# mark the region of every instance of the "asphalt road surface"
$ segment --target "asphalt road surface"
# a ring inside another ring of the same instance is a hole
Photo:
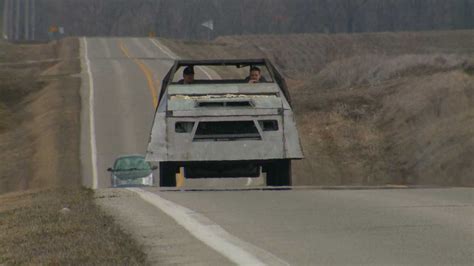
[[[307,265],[474,265],[474,190],[469,188],[423,189],[344,190],[299,189],[287,190],[249,190],[247,180],[211,180],[194,183],[186,181],[184,187],[175,191],[166,191],[155,188],[144,190],[104,189],[110,187],[110,177],[106,169],[111,166],[116,157],[125,154],[144,154],[148,141],[160,82],[172,63],[173,54],[155,40],[144,38],[88,38],[81,40],[83,63],[81,160],[85,185],[98,190],[98,200],[144,247],[152,264],[186,264],[219,265],[230,264]],[[206,188],[191,192],[188,187]],[[239,189],[209,189],[214,187]]]
[[[81,148],[84,177],[84,184],[94,188],[103,188],[110,187],[110,174],[105,170],[112,166],[115,159],[119,156],[129,154],[145,154],[154,114],[154,102],[153,95],[156,95],[159,82],[172,65],[172,60],[153,44],[150,40],[105,38],[88,38],[82,40],[82,48],[83,58],[87,57],[89,62],[83,61],[82,116],[82,133]],[[151,86],[145,73],[150,74],[153,86]],[[139,62],[147,67],[141,67],[134,58],[139,58]]]
[[[465,189],[405,189],[383,190],[304,190],[282,191],[232,191],[160,192],[162,197],[200,213],[221,226],[230,233],[249,243],[268,251],[292,265],[423,265],[474,265],[474,226],[473,189]]]

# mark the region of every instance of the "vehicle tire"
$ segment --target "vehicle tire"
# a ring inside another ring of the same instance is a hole
[[[291,186],[292,184],[291,173],[291,160],[278,160],[271,162],[266,168],[266,178],[267,186]]]
[[[178,167],[173,163],[165,162],[161,162],[160,165],[160,187],[176,187],[176,174]]]

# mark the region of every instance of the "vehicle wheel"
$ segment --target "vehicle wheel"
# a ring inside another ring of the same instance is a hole
[[[291,173],[291,160],[276,160],[269,164],[266,168],[266,178],[267,186],[291,186],[292,184]]]
[[[176,185],[176,177],[177,167],[175,164],[167,162],[161,162],[160,165],[160,187],[175,187]]]

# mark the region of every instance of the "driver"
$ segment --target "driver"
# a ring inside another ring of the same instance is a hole
[[[183,79],[179,80],[178,83],[179,84],[190,84],[194,83],[194,70],[193,66],[187,66],[183,71]]]
[[[255,83],[266,82],[265,78],[261,75],[261,71],[260,68],[253,66],[250,68],[249,75],[245,80],[246,82],[251,83]]]

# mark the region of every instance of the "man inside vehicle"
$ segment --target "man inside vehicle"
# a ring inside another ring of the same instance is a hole
[[[193,66],[187,66],[183,71],[183,79],[179,80],[178,83],[179,84],[190,84],[194,83],[194,70]]]
[[[253,83],[266,82],[265,78],[261,75],[261,71],[260,68],[253,66],[250,69],[250,71],[249,76],[244,80],[249,83]]]

